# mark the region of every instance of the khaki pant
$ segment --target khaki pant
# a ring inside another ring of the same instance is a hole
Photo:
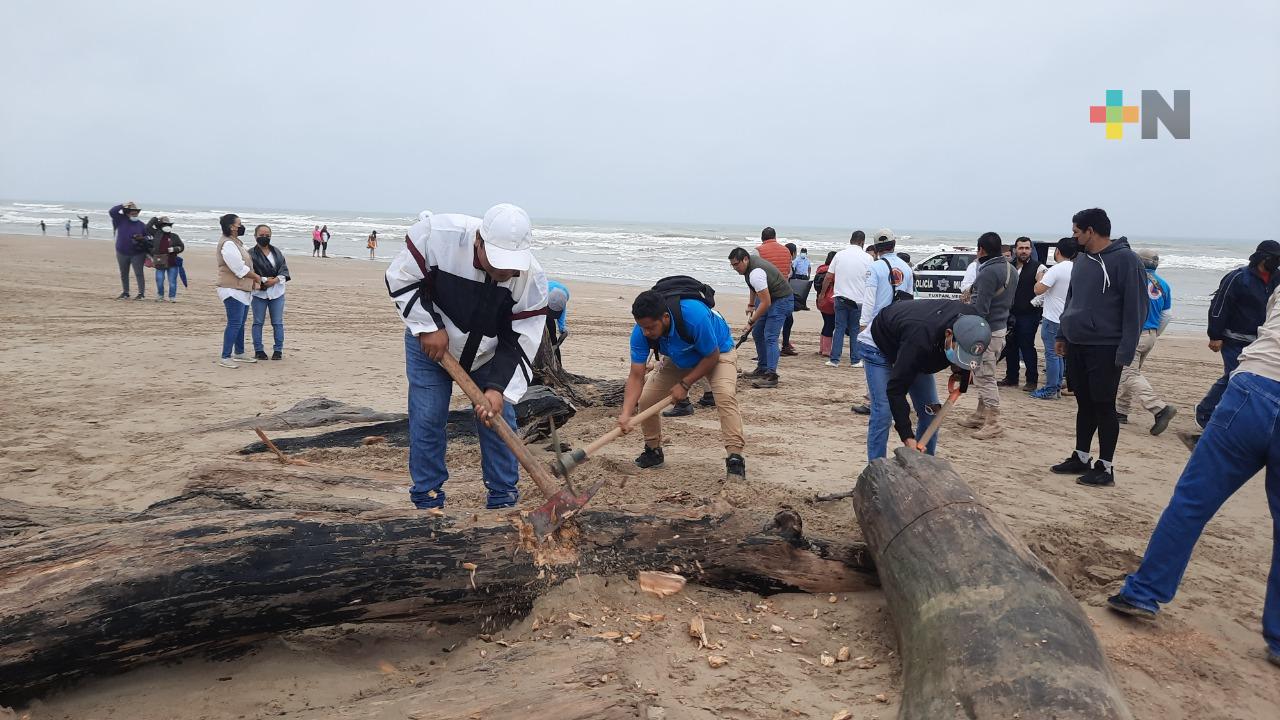
[[[723,443],[728,453],[741,453],[744,447],[743,426],[736,395],[737,375],[736,352],[731,350],[720,354],[719,361],[708,376],[707,380],[716,402],[716,409],[719,415]],[[663,363],[647,378],[638,403],[639,410],[644,410],[667,397],[672,389],[689,371],[678,367],[665,357]],[[660,413],[644,421],[641,425],[646,447],[660,447],[662,439],[661,430],[662,418]]]
[[[998,336],[993,334],[988,347],[981,357],[981,362],[973,374],[973,384],[979,398],[987,406],[997,410],[1000,406],[1000,402],[997,383],[997,364],[1006,342],[1006,331],[1002,331]]]
[[[1134,394],[1145,410],[1153,414],[1158,412],[1166,406],[1157,396],[1150,383],[1141,372],[1145,360],[1154,348],[1158,335],[1157,330],[1146,330],[1141,333],[1138,343],[1134,361],[1121,371],[1120,387],[1117,398],[1117,411],[1127,416]]]

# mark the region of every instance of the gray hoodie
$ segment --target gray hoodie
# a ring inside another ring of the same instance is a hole
[[[1004,256],[1000,256],[983,260],[979,268],[976,279],[972,287],[972,303],[978,314],[986,320],[993,333],[1006,330],[1011,307],[1013,303],[1019,275]]]
[[[1096,255],[1082,251],[1073,264],[1068,292],[1057,338],[1076,345],[1102,345],[1117,346],[1115,363],[1119,367],[1125,367],[1134,360],[1138,341],[1148,308],[1147,282],[1144,267],[1139,257],[1131,250],[1126,238],[1120,237]]]

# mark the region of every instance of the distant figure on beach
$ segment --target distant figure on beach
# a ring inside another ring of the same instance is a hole
[[[835,317],[834,283],[825,283],[831,263],[836,255],[836,251],[830,251],[827,255],[825,261],[818,267],[814,277],[814,286],[818,292],[815,303],[822,317],[823,326],[821,332],[819,354],[825,357],[829,357],[832,349],[832,336],[834,331]]]
[[[825,294],[829,285],[834,288],[835,315],[832,347],[826,366],[838,369],[847,335],[851,367],[862,368],[861,360],[858,354],[856,338],[860,327],[860,319],[865,291],[865,279],[871,264],[871,258],[864,249],[865,234],[861,229],[852,233],[848,247],[838,252],[830,265],[821,294]]]
[[[1171,318],[1172,299],[1169,284],[1155,272],[1159,264],[1159,256],[1155,251],[1143,249],[1137,253],[1145,268],[1148,309],[1138,342],[1134,361],[1122,370],[1117,400],[1118,421],[1127,423],[1131,401],[1135,396],[1146,411],[1154,415],[1155,421],[1150,431],[1150,435],[1159,435],[1166,429],[1178,410],[1159,399],[1147,378],[1142,374],[1142,367]]]
[[[71,222],[68,218],[64,223],[67,236],[70,237],[71,235]]]
[[[368,237],[367,243],[367,247],[369,251],[369,258],[374,259],[378,242],[377,237],[377,231],[373,230]]]
[[[1055,347],[1061,318],[1069,288],[1073,263],[1078,253],[1078,243],[1074,237],[1066,237],[1059,240],[1055,247],[1055,264],[1046,271],[1037,282],[1034,289],[1035,293],[1043,299],[1043,319],[1041,325],[1041,339],[1045,352],[1045,381],[1042,387],[1031,393],[1031,397],[1042,400],[1058,400],[1061,395],[1064,372],[1063,358],[1056,353]]]
[[[775,264],[759,256],[748,253],[743,247],[733,248],[728,257],[731,267],[746,280],[749,290],[749,300],[746,308],[747,322],[757,350],[756,368],[742,377],[753,380],[752,386],[759,389],[776,388],[779,382],[778,369],[781,330],[794,305],[794,295],[783,274]],[[778,246],[785,254],[785,248]],[[789,259],[783,266],[789,266]]]
[[[283,356],[285,296],[286,284],[291,278],[285,257],[279,248],[271,244],[272,230],[268,225],[258,225],[255,229],[255,245],[249,252],[254,271],[263,278],[259,288],[252,292],[252,306],[253,321],[251,329],[251,336],[257,360],[267,360],[263,338],[263,325],[269,312],[273,335],[273,351],[270,360],[281,360]]]
[[[320,230],[321,240],[321,257],[327,257],[327,246],[331,236],[327,229],[327,225],[323,225]]]
[[[219,221],[222,232],[216,251],[217,279],[217,293],[224,306],[227,320],[224,330],[221,357],[215,362],[223,368],[238,369],[240,363],[257,363],[256,359],[244,353],[244,325],[252,300],[251,293],[255,290],[264,289],[262,276],[254,271],[251,259],[240,238],[246,233],[239,215],[230,214],[222,215]]]
[[[797,246],[793,243],[788,243],[784,246],[787,250],[790,258],[785,275],[788,279],[788,283],[792,289],[793,295],[793,306],[784,323],[782,334],[782,345],[781,354],[785,356],[794,356],[798,354],[791,342],[791,334],[794,324],[794,314],[797,306],[800,302],[800,294],[797,290],[797,283],[793,275],[793,268],[797,253]],[[807,285],[807,281],[802,281],[801,285]]]
[[[140,210],[134,202],[130,201],[113,207],[108,211],[116,234],[115,247],[122,287],[122,292],[117,299],[127,299],[130,295],[129,271],[131,267],[138,287],[138,293],[134,300],[143,300],[145,293],[144,264],[147,256],[146,239],[147,227],[139,218]]]
[[[1093,208],[1079,211],[1072,219],[1073,233],[1085,254],[1073,264],[1068,298],[1061,319],[1055,351],[1066,358],[1066,367],[1077,404],[1075,450],[1067,459],[1051,468],[1053,473],[1078,475],[1077,484],[1101,487],[1114,485],[1114,458],[1119,432],[1116,403],[1121,371],[1134,360],[1142,326],[1148,311],[1145,272],[1139,257],[1130,249],[1126,238],[1110,239],[1111,223],[1104,209]],[[1099,455],[1096,461],[1089,455],[1094,434],[1098,436]]]
[[[42,232],[42,234],[47,234],[46,231],[46,225],[45,221],[41,220],[39,224]]]
[[[1003,253],[1000,236],[994,232],[986,232],[978,238],[975,263],[980,263],[975,282],[971,289],[972,304],[991,330],[991,338],[973,375],[973,383],[978,395],[978,406],[974,413],[960,421],[961,426],[977,430],[972,437],[981,440],[992,439],[1003,435],[1003,429],[999,422],[1000,399],[996,376],[997,364],[1005,345],[1010,311],[1013,303],[1018,276],[1012,265]]]
[[[81,222],[82,236],[88,236],[89,232],[89,216],[78,216]]]
[[[1223,277],[1217,290],[1214,294],[1208,312],[1208,348],[1221,355],[1224,372],[1196,407],[1195,420],[1201,431],[1205,428],[1228,385],[1231,374],[1236,370],[1241,352],[1246,346],[1257,338],[1258,329],[1265,317],[1267,299],[1270,295],[1270,288],[1280,268],[1280,244],[1272,239],[1260,243],[1246,265],[1232,270]]]
[[[169,287],[168,294],[169,302],[176,302],[177,289],[180,270],[179,263],[179,255],[186,249],[178,234],[172,232],[172,224],[167,216],[162,216],[155,221],[155,245],[153,257],[157,289],[156,293],[158,302],[164,302],[166,279]]]
[[[1025,367],[1026,384],[1022,388],[1029,393],[1036,390],[1039,383],[1038,356],[1035,346],[1035,340],[1043,314],[1042,308],[1031,303],[1035,296],[1034,287],[1043,269],[1030,238],[1023,236],[1015,240],[1013,266],[1017,274],[1010,316],[1010,328],[1012,336],[1006,344],[1007,367],[1005,377],[998,385],[1005,387],[1019,387],[1019,359]]]
[[[313,257],[320,257],[322,238],[320,227],[318,225],[314,227],[312,234],[313,244]]]

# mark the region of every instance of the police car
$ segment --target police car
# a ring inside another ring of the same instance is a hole
[[[960,299],[962,282],[969,267],[976,259],[976,253],[972,248],[956,246],[952,250],[937,253],[916,264],[913,268],[915,297],[922,298]],[[1033,242],[1038,262],[1047,266],[1054,264],[1053,252],[1054,244],[1045,242]]]

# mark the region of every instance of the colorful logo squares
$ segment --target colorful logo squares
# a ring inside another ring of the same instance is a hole
[[[1120,139],[1124,136],[1122,130],[1124,124],[1134,124],[1139,122],[1139,106],[1123,106],[1123,90],[1106,90],[1106,105],[1090,107],[1090,122],[1105,124],[1106,139]]]

